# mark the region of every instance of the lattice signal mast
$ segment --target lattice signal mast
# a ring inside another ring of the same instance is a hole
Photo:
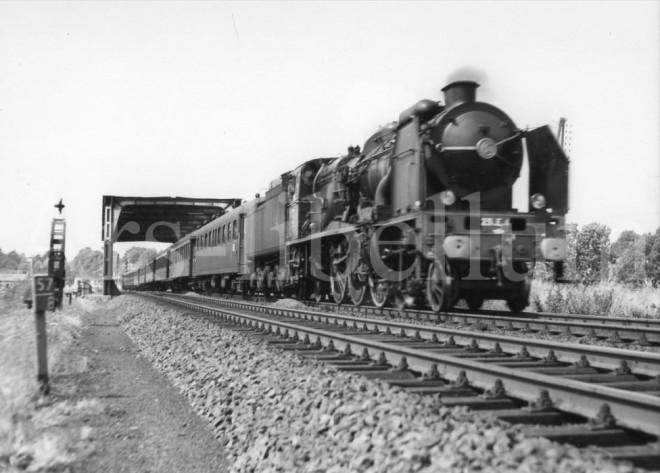
[[[48,267],[48,274],[54,278],[55,286],[54,290],[55,296],[55,306],[61,309],[63,297],[63,292],[65,281],[65,238],[66,222],[64,218],[54,218],[52,222],[50,244]],[[64,206],[60,199],[59,205],[54,206],[61,211]]]

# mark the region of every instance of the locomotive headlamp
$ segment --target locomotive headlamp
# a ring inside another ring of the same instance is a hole
[[[533,195],[532,195],[530,199],[530,203],[533,208],[537,210],[539,210],[543,209],[546,205],[546,199],[543,194],[537,193]]]
[[[445,206],[449,206],[453,205],[456,201],[456,197],[454,193],[450,190],[445,190],[440,193],[440,199],[441,203]]]

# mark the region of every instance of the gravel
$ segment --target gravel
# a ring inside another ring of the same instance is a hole
[[[121,324],[145,356],[179,388],[199,415],[210,422],[230,456],[231,471],[238,472],[426,472],[437,471],[460,472],[484,471],[555,472],[629,472],[637,470],[627,465],[613,463],[598,449],[583,450],[537,438],[526,438],[518,428],[461,407],[448,409],[435,397],[421,397],[383,383],[336,371],[333,367],[284,352],[239,332],[224,329],[190,313],[153,304],[128,295],[108,302],[107,309],[121,314]]]

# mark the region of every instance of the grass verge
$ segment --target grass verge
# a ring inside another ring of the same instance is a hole
[[[81,444],[90,433],[83,430],[72,432],[61,427],[65,419],[98,408],[95,401],[58,401],[46,396],[40,396],[36,376],[36,335],[33,311],[26,308],[22,303],[23,293],[28,286],[28,282],[13,288],[3,288],[0,300],[0,471],[60,471],[63,466],[71,462],[81,449]],[[49,373],[51,377],[71,372],[71,368],[63,355],[79,336],[81,328],[81,311],[75,306],[65,305],[62,311],[46,312]]]

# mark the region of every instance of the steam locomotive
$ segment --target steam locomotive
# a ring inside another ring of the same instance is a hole
[[[505,300],[512,312],[519,312],[528,305],[534,265],[538,261],[553,261],[557,277],[561,277],[563,262],[566,258],[565,215],[568,210],[568,160],[548,126],[523,131],[499,108],[476,100],[477,82],[459,80],[444,87],[444,103],[424,99],[401,113],[398,120],[381,128],[361,146],[353,146],[341,157],[311,159],[272,182],[266,194],[234,208],[176,242],[147,265],[122,276],[124,289],[168,289],[226,293],[254,293],[362,304],[430,307],[434,312],[445,310],[463,298],[471,309],[478,309],[487,298]],[[514,182],[518,179],[527,155],[529,211],[512,208]]]

